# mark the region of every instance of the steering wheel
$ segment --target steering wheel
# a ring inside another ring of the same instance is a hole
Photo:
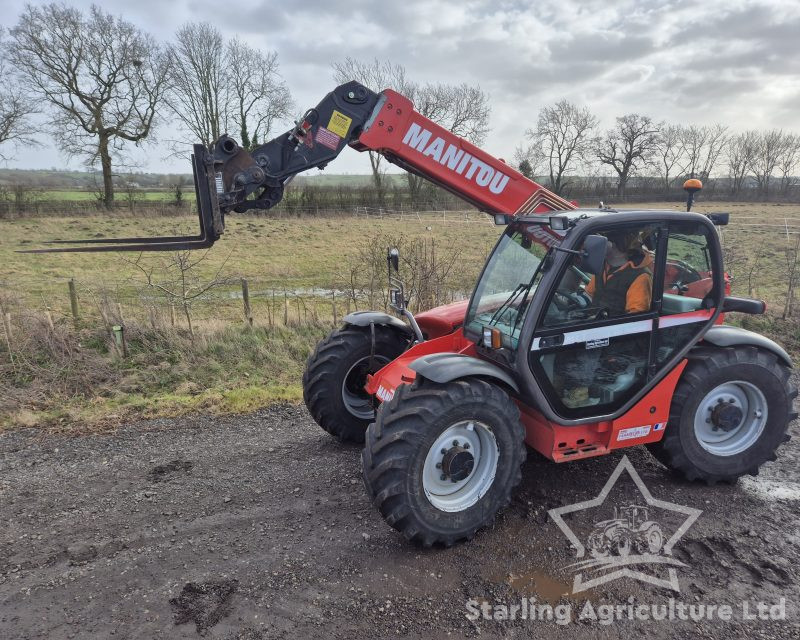
[[[560,311],[567,312],[580,309],[585,309],[590,305],[590,301],[582,291],[572,291],[556,290],[553,299],[553,303]]]
[[[577,309],[573,309],[567,312],[567,318],[570,320],[580,320],[584,321],[589,320],[600,320],[607,319],[609,315],[608,309],[604,307],[596,307],[588,306]]]
[[[676,260],[672,263],[681,270],[669,288],[671,289],[675,289],[678,295],[683,295],[688,289],[688,284],[702,280],[701,274],[691,265],[681,260]]]

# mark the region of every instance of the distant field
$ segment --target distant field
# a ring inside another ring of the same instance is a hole
[[[40,180],[37,172],[0,170],[0,185],[6,184],[10,186],[19,183],[30,186],[29,198],[40,201],[92,201],[97,199],[97,193],[87,182],[86,174],[59,172],[52,173],[44,172]],[[331,187],[342,186],[350,188],[366,187],[372,185],[372,175],[320,173],[321,174],[298,176],[295,185],[309,184],[318,187]],[[141,201],[174,201],[174,189],[170,187],[153,187],[142,184],[135,192],[135,199]],[[181,177],[183,181],[183,199],[194,200],[194,191],[191,175]],[[405,174],[386,174],[387,183],[403,187],[406,183]],[[126,202],[128,197],[125,188],[117,186],[115,193],[118,202]],[[177,180],[177,176],[164,176],[159,181],[149,181],[146,185],[171,185],[170,177]],[[62,186],[56,186],[52,188],[43,188],[36,186],[47,183],[54,185],[75,185],[73,189]],[[9,194],[6,199],[13,199],[13,195]]]
[[[471,222],[464,222],[455,214],[450,214],[447,221],[432,217],[423,219],[325,218],[272,218],[238,215],[228,217],[226,232],[197,270],[205,278],[216,272],[225,262],[224,273],[250,278],[275,287],[329,287],[345,275],[347,261],[369,237],[377,234],[434,240],[442,251],[456,246],[462,251],[459,284],[465,287],[475,279],[500,231],[484,217],[473,213]],[[64,280],[71,278],[92,283],[124,283],[137,271],[129,265],[130,254],[92,254],[30,255],[15,253],[15,248],[37,245],[46,239],[183,233],[194,232],[195,222],[192,218],[93,217],[84,217],[0,220],[0,258],[5,269],[0,279],[14,288],[19,287],[40,300],[52,293],[62,297]],[[786,249],[793,248],[800,231],[800,204],[714,203],[697,205],[696,211],[729,211],[732,217],[730,226],[722,230],[735,292],[745,294],[750,285],[748,278],[758,252],[757,277],[752,277],[753,294],[763,296],[772,304],[782,304],[785,293]],[[681,206],[665,203],[646,203],[635,207],[681,210]],[[144,264],[155,264],[164,257],[147,253],[143,258]]]
[[[73,202],[96,201],[98,197],[96,192],[85,190],[57,190],[35,190],[29,196],[32,200],[45,201],[68,201]],[[174,191],[137,190],[134,195],[134,201],[174,201]],[[194,191],[192,185],[187,185],[182,192],[184,200],[194,200]],[[127,192],[121,191],[116,191],[116,199],[119,204],[128,202]]]
[[[385,236],[383,242],[398,238],[433,241],[442,256],[456,248],[461,252],[460,262],[451,279],[453,287],[469,291],[499,233],[488,217],[473,213],[468,223],[453,213],[446,222],[439,218],[412,219],[334,218],[288,218],[274,219],[237,214],[228,218],[224,236],[207,254],[195,271],[200,279],[210,279],[217,273],[230,278],[247,277],[251,282],[251,289],[257,294],[269,290],[305,291],[316,287],[341,289],[347,279],[349,261],[378,234]],[[0,258],[5,269],[0,277],[7,291],[29,304],[41,308],[44,304],[67,311],[66,281],[73,277],[81,286],[112,290],[121,300],[141,288],[142,273],[130,263],[138,254],[97,253],[93,254],[19,254],[15,249],[39,246],[45,240],[57,238],[97,238],[118,236],[167,235],[196,232],[196,221],[191,218],[152,218],[87,216],[83,217],[0,220]],[[167,278],[164,254],[149,253],[142,256],[141,264],[155,269],[158,276]],[[238,282],[225,289],[236,295]],[[211,314],[198,302],[197,306],[203,315]]]
[[[412,219],[325,218],[275,219],[243,215],[229,216],[224,237],[214,246],[198,270],[205,278],[214,273],[225,263],[224,273],[251,278],[277,286],[304,287],[329,286],[343,277],[345,264],[367,237],[377,234],[433,239],[441,249],[457,246],[462,252],[462,282],[467,283],[475,278],[500,231],[475,213],[473,222],[460,222],[454,214],[447,223],[433,217],[420,221]],[[136,272],[126,260],[130,254],[102,254],[28,255],[13,252],[17,247],[34,245],[52,238],[103,237],[193,232],[194,219],[73,217],[12,220],[0,220],[0,257],[4,266],[3,280],[10,285],[22,285],[38,298],[51,292],[61,294],[64,280],[72,277],[85,282],[124,283]],[[759,252],[758,278],[751,278],[754,295],[761,295],[773,304],[780,303],[785,292],[786,249],[794,246],[800,227],[800,205],[732,203],[712,203],[697,205],[697,211],[730,211],[732,224],[722,232],[729,259],[728,269],[734,277],[734,291],[744,294],[749,287],[748,276],[756,256]],[[636,207],[680,210],[680,206],[654,202]],[[154,253],[143,256],[145,264],[155,264],[162,258]]]

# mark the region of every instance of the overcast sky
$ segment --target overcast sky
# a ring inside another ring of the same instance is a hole
[[[282,73],[301,111],[316,104],[333,86],[331,62],[348,56],[368,60],[376,57],[404,65],[411,79],[422,82],[478,83],[491,97],[492,115],[485,150],[508,159],[542,106],[564,98],[589,106],[607,127],[616,115],[637,112],[674,122],[703,124],[723,122],[736,129],[776,127],[800,131],[800,0],[671,2],[655,0],[580,2],[570,0],[488,1],[403,0],[382,2],[362,0],[258,0],[214,2],[207,0],[104,0],[101,5],[166,41],[184,21],[210,21],[228,36],[237,35],[252,45],[278,51]],[[67,166],[67,161],[50,145],[36,151],[21,152],[9,166],[32,167]],[[360,153],[347,149],[328,170],[334,173],[368,173],[369,165]],[[146,171],[189,171],[183,162],[167,159],[165,151],[151,147]],[[17,0],[0,0],[0,24],[11,28],[25,3]],[[87,7],[92,3],[74,0],[70,4]]]

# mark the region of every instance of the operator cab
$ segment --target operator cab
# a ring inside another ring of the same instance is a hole
[[[548,416],[563,423],[578,422],[619,413],[656,384],[714,320],[724,291],[719,244],[713,224],[705,216],[667,211],[578,210],[560,214],[556,225],[544,216],[512,218],[486,265],[471,300],[465,317],[464,334],[478,344],[481,355],[512,371],[527,384],[521,384]]]

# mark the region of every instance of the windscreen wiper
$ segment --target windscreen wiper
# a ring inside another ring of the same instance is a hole
[[[488,324],[489,326],[493,325],[497,322],[504,311],[511,306],[516,298],[521,292],[532,285],[530,284],[520,283],[511,293],[501,305],[493,314],[490,319]]]

